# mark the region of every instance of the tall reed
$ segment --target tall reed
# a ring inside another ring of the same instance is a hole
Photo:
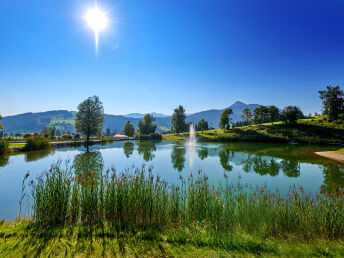
[[[195,176],[190,176],[187,180],[182,179],[179,185],[170,184],[164,181],[158,176],[154,176],[151,168],[144,168],[128,169],[118,174],[114,169],[105,171],[89,171],[74,173],[73,168],[62,169],[59,163],[52,166],[50,170],[42,175],[33,185],[32,191],[33,203],[32,207],[34,219],[37,225],[48,226],[71,224],[79,223],[83,224],[99,222],[107,223],[122,229],[131,228],[144,228],[150,226],[167,227],[184,226],[199,224],[220,231],[230,231],[241,230],[272,236],[288,236],[294,234],[305,239],[321,238],[330,239],[344,239],[344,192],[340,191],[335,194],[326,194],[311,196],[301,188],[291,188],[287,199],[282,199],[278,191],[272,192],[265,187],[255,188],[227,183],[217,186],[208,183],[208,178],[201,171]]]

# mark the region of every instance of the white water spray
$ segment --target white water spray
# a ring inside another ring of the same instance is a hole
[[[190,168],[193,168],[194,163],[195,159],[196,148],[197,140],[196,134],[195,127],[193,123],[191,123],[189,129],[189,138],[187,143],[189,155],[189,162]]]
[[[188,140],[189,146],[193,144],[193,145],[197,143],[197,139],[195,129],[195,127],[193,123],[190,123],[189,132],[189,138]]]

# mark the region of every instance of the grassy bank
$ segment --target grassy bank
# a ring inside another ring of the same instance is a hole
[[[298,121],[298,123],[294,125],[287,125],[280,122],[272,124],[271,123],[265,124],[240,127],[228,130],[216,129],[218,130],[209,130],[202,132],[198,131],[197,136],[199,141],[210,141],[217,142],[238,141],[261,142],[273,142],[286,143],[291,141],[295,141],[301,143],[344,143],[344,125],[340,125],[328,122],[324,122],[320,119],[303,119]],[[183,133],[178,136],[174,135],[164,135],[164,140],[183,141],[188,137],[188,133]]]
[[[323,256],[334,257],[344,257],[344,243],[340,241],[318,240],[307,242],[293,238],[285,239],[280,239],[238,232],[219,233],[213,230],[206,230],[200,225],[170,229],[159,229],[152,227],[139,230],[124,231],[111,229],[111,225],[103,224],[88,226],[67,226],[51,229],[37,229],[32,227],[32,222],[28,218],[9,223],[0,221],[0,257],[44,256],[75,257],[93,256],[97,257],[104,256],[169,256],[210,257],[219,256],[252,257],[257,255],[267,257],[273,256],[306,257],[319,257]]]

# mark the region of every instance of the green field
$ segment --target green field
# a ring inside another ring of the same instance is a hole
[[[96,257],[105,256],[158,256],[221,257],[231,256],[240,257],[254,257],[258,256],[271,257],[281,256],[294,257],[344,257],[344,242],[340,241],[318,240],[306,242],[294,238],[284,239],[272,238],[240,232],[223,234],[219,235],[211,231],[205,230],[200,226],[160,230],[152,228],[148,228],[144,230],[130,231],[111,230],[110,227],[101,225],[65,227],[52,229],[33,229],[29,218],[8,223],[4,221],[0,222],[0,257],[31,257],[35,256],[82,257],[92,256]]]
[[[259,125],[245,126],[227,130],[218,129],[214,130],[209,130],[202,132],[198,131],[197,136],[199,141],[213,141],[217,142],[236,141],[267,142],[279,142],[284,143],[294,141],[301,143],[344,143],[344,125],[327,122],[319,118],[314,119],[304,119],[298,120],[297,124],[293,125],[287,125],[281,122],[277,122],[273,124],[269,123]],[[183,141],[187,139],[189,133],[183,133],[178,136],[170,134],[171,135],[164,135],[164,139],[168,140]]]

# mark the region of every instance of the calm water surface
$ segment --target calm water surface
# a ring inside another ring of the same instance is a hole
[[[235,184],[258,186],[266,185],[272,190],[278,189],[284,197],[293,185],[301,186],[308,192],[312,194],[322,193],[344,188],[344,168],[343,164],[320,157],[312,153],[316,151],[338,149],[334,146],[320,146],[277,144],[237,143],[216,144],[212,143],[201,143],[191,146],[186,143],[178,143],[163,141],[131,141],[125,142],[121,141],[103,146],[92,146],[90,153],[86,153],[84,147],[47,150],[6,157],[0,157],[0,219],[12,220],[16,218],[19,208],[18,202],[20,197],[23,177],[29,170],[30,178],[35,178],[44,171],[48,170],[52,163],[69,161],[69,164],[76,164],[87,167],[101,163],[107,168],[113,167],[119,172],[132,167],[152,166],[154,173],[158,174],[167,181],[176,184],[180,183],[180,176],[187,179],[191,174],[196,175],[198,170],[202,170],[208,177],[209,182],[215,184],[226,182],[224,175],[226,173],[228,182]]]

